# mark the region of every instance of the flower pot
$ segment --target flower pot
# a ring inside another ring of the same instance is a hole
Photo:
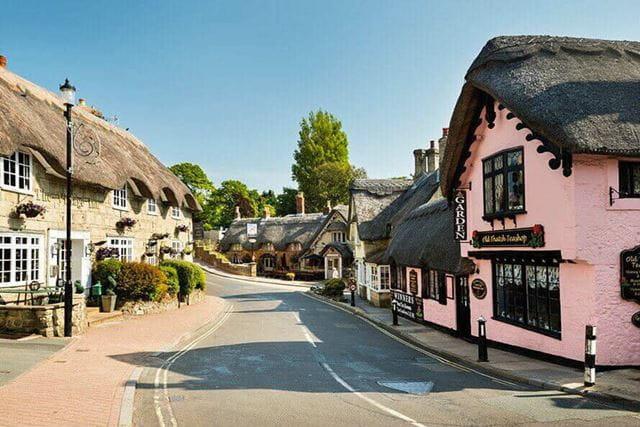
[[[115,295],[102,295],[101,298],[101,312],[111,312],[115,311],[116,302],[117,296]]]

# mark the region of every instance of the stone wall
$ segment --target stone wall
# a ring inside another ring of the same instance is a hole
[[[64,336],[64,303],[49,304],[37,306],[23,305],[0,305],[0,331],[15,334],[38,334],[47,337],[57,337]],[[86,311],[85,299],[83,295],[74,295],[72,319],[72,327],[73,335],[78,335],[84,333],[88,325]]]
[[[231,263],[221,254],[213,250],[213,248],[205,245],[200,242],[196,242],[195,247],[195,258],[205,263],[210,265],[219,270],[232,274],[250,277],[257,277],[257,269],[255,263],[241,264],[235,264]]]
[[[147,301],[134,301],[126,302],[120,309],[124,314],[131,315],[142,315],[159,313],[179,308],[179,305],[185,305],[186,301],[178,304],[178,298],[171,298],[161,302]],[[206,296],[206,294],[203,290],[195,289],[187,300],[189,305],[202,302]]]

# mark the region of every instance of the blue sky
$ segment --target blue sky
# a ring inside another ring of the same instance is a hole
[[[300,118],[321,107],[339,117],[349,137],[351,162],[366,168],[371,178],[409,175],[412,171],[412,150],[438,138],[447,125],[467,68],[487,40],[495,35],[542,34],[640,40],[640,2],[570,1],[489,2],[485,1],[305,1],[51,1],[4,0],[0,34],[0,54],[6,55],[10,70],[54,91],[66,76],[77,86],[79,95],[110,117],[117,115],[121,127],[128,127],[167,165],[185,161],[200,163],[216,185],[225,179],[240,179],[253,188],[281,190],[282,186],[291,186],[290,171]]]

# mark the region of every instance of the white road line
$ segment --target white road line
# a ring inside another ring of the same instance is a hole
[[[307,339],[310,344],[315,348],[317,348],[317,346],[310,334],[306,328],[305,326],[305,330],[304,332]]]
[[[367,402],[381,410],[393,416],[409,423],[417,427],[427,427],[422,424],[411,418],[401,413],[381,404],[357,391],[333,371],[333,369],[326,363],[322,363],[323,368],[342,386],[350,392]]]
[[[161,404],[165,403],[170,424],[175,427],[177,424],[169,399],[167,382],[168,380],[168,371],[175,362],[194,347],[200,342],[212,334],[231,316],[233,305],[229,304],[222,318],[206,332],[186,345],[179,351],[169,358],[157,369],[154,382],[155,391],[154,394],[154,401],[155,411],[158,419],[159,425],[163,427],[166,426]],[[160,398],[160,380],[162,377],[162,392],[164,399]]]

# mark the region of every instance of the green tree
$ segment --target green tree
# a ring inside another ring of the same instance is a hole
[[[282,193],[276,196],[276,204],[275,204],[277,216],[284,216],[290,214],[294,214],[297,212],[296,203],[296,196],[298,192],[298,189],[284,187]]]
[[[174,165],[169,168],[190,190],[190,191],[196,195],[205,194],[214,190],[215,188],[213,184],[199,165],[191,163],[185,162],[183,163],[179,163]]]
[[[346,133],[342,129],[342,125],[340,121],[328,112],[320,110],[316,112],[310,112],[308,117],[301,120],[299,133],[298,146],[294,153],[295,162],[292,167],[292,177],[298,183],[299,189],[305,193],[305,201],[309,211],[320,211],[325,206],[327,199],[322,198],[329,194],[337,194],[341,197],[331,202],[336,203],[346,203],[348,199],[348,185],[351,178],[351,170],[348,157],[348,141]],[[345,173],[347,177],[329,177],[327,171]],[[333,189],[328,186],[338,184],[344,188]],[[331,166],[322,166],[326,164],[331,164]]]
[[[239,205],[241,217],[253,217],[257,216],[260,202],[260,196],[258,192],[254,190],[249,190],[245,184],[237,180],[228,180],[222,182],[218,188],[210,193],[205,202],[206,207],[205,211],[206,222],[215,227],[228,227],[235,218],[235,207]]]
[[[368,177],[366,170],[362,167],[357,167],[353,165],[351,167],[351,178],[352,180],[357,179],[367,179]]]

